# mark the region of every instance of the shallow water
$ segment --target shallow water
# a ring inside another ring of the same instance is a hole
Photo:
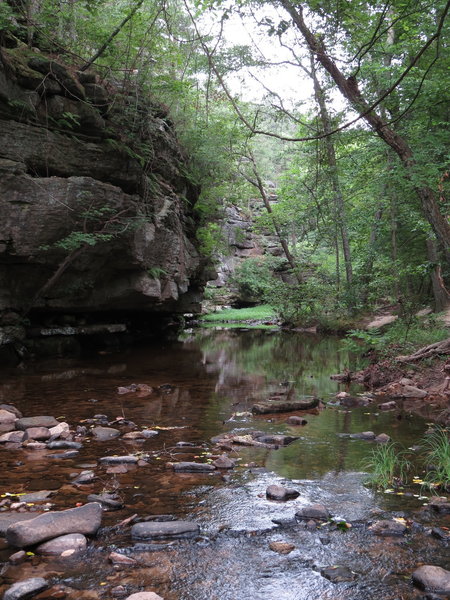
[[[236,600],[241,597],[272,600],[399,598],[411,600],[423,595],[411,585],[410,574],[420,563],[448,566],[449,556],[445,543],[430,536],[427,527],[449,525],[449,520],[429,514],[415,489],[402,496],[375,493],[364,485],[363,465],[373,447],[373,443],[349,438],[349,434],[368,430],[389,435],[406,448],[416,443],[427,427],[422,418],[397,412],[379,412],[376,405],[348,409],[334,404],[304,415],[309,424],[301,428],[285,424],[286,415],[252,417],[247,414],[254,402],[294,384],[297,394],[317,395],[327,401],[345,387],[328,378],[348,366],[350,358],[340,350],[338,339],[269,331],[205,330],[185,334],[179,342],[136,348],[122,354],[101,355],[82,361],[39,362],[17,371],[3,371],[0,389],[0,401],[14,404],[27,416],[49,414],[66,419],[73,428],[98,414],[129,419],[139,426],[160,427],[158,436],[140,443],[118,439],[106,442],[87,441],[75,459],[51,460],[51,450],[0,449],[3,470],[0,474],[0,493],[56,490],[51,500],[57,510],[85,502],[87,494],[108,490],[117,491],[126,508],[104,514],[104,527],[85,555],[66,559],[30,557],[24,564],[3,569],[3,588],[23,577],[43,576],[67,588],[67,598],[111,598],[114,586],[123,585],[127,594],[144,589],[158,593],[166,600]],[[232,452],[239,465],[227,474],[176,474],[165,463],[180,460],[203,460],[211,437],[225,431],[246,432],[255,429],[298,436],[298,440],[283,449],[243,448]],[[113,527],[132,514],[142,516],[167,514],[199,522],[202,534],[199,538],[179,541],[164,548],[132,543],[128,527]],[[272,519],[291,519],[299,507],[314,502],[324,503],[332,514],[355,523],[346,534],[327,526],[311,532],[296,525],[276,526]],[[391,514],[410,517],[426,527],[417,526],[410,535],[400,538],[379,538],[368,533],[366,523]],[[101,456],[132,453],[150,454],[148,466],[130,467],[126,474],[109,474],[96,462]],[[265,489],[276,482],[298,489],[300,497],[282,504],[265,499]],[[335,584],[321,576],[320,569],[332,565],[345,565],[355,573],[352,581]],[[111,549],[117,549],[138,559],[139,566],[117,571],[107,560]],[[94,468],[100,479],[94,484],[77,489],[70,480],[85,468]],[[135,393],[117,395],[117,387],[134,383],[151,385],[154,393],[144,398]],[[285,556],[268,549],[271,541],[293,542],[296,550]],[[176,448],[179,441],[195,443],[195,448]],[[7,560],[13,549],[0,550],[0,560]],[[352,388],[354,395],[364,390]]]

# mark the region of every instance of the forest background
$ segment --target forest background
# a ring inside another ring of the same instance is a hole
[[[149,0],[122,1],[94,0],[13,0],[0,2],[0,29],[82,70],[94,69],[102,79],[136,94],[136,113],[127,117],[139,120],[139,99],[149,96],[166,105],[189,157],[188,177],[203,190],[196,208],[201,225],[198,232],[199,247],[213,260],[226,252],[222,224],[226,206],[232,203],[255,219],[255,230],[270,231],[278,238],[283,256],[248,258],[235,275],[236,285],[246,286],[260,302],[269,302],[286,322],[305,324],[318,320],[332,329],[344,327],[362,312],[381,305],[394,305],[402,318],[409,318],[430,301],[437,313],[448,308],[450,299],[446,284],[450,275],[449,174],[449,2],[398,0],[379,1],[315,0],[294,4],[288,0],[249,2]],[[249,32],[249,43],[235,43],[237,22]],[[266,210],[253,216],[250,199],[257,197]],[[138,158],[143,149],[127,137],[130,151]],[[276,276],[287,264],[291,276],[286,280]],[[276,202],[270,197],[272,185],[276,188]]]

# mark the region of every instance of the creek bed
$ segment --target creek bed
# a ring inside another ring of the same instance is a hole
[[[397,411],[380,412],[375,404],[350,408],[334,404],[302,414],[309,423],[300,427],[286,424],[286,414],[251,416],[252,403],[293,388],[298,395],[316,395],[327,401],[342,389],[356,395],[364,390],[330,381],[329,375],[342,371],[350,362],[336,338],[269,331],[205,330],[186,335],[179,342],[136,348],[122,354],[98,355],[90,360],[38,362],[18,371],[2,371],[1,401],[14,405],[27,416],[47,414],[90,429],[93,415],[104,414],[110,422],[123,418],[159,432],[145,441],[126,441],[121,437],[102,442],[87,437],[77,457],[52,461],[47,450],[1,448],[0,494],[48,490],[55,491],[49,499],[56,511],[73,507],[93,493],[115,492],[125,507],[104,514],[103,527],[84,553],[68,558],[29,557],[23,564],[11,565],[7,559],[16,550],[0,545],[0,560],[4,561],[0,593],[17,580],[41,576],[64,588],[67,599],[111,598],[123,588],[121,597],[142,590],[154,591],[167,600],[236,600],[241,597],[262,600],[327,600],[380,598],[409,600],[424,597],[411,583],[411,572],[422,563],[448,567],[450,561],[447,542],[429,535],[431,526],[450,526],[449,517],[428,511],[418,489],[405,490],[404,495],[380,494],[364,486],[363,465],[375,443],[351,438],[350,434],[370,430],[377,434],[385,432],[406,448],[415,445],[428,427],[422,418]],[[210,473],[176,473],[165,463],[179,461],[204,461],[211,447],[210,438],[226,431],[244,435],[255,428],[267,433],[298,436],[298,440],[281,449],[235,446],[229,455],[237,460],[235,469]],[[141,543],[131,539],[130,526],[115,526],[136,513],[139,518],[166,514],[199,523],[201,535],[169,542]],[[354,524],[346,533],[330,526],[308,528],[292,521],[296,510],[311,503],[324,504],[332,514]],[[378,537],[367,530],[369,522],[392,517],[411,519],[415,524],[405,537]],[[97,461],[106,455],[150,456],[144,465],[127,465],[126,472],[110,472]],[[279,503],[266,498],[265,489],[275,483],[296,489],[301,494],[295,499]],[[107,559],[112,550],[136,558],[137,565],[117,568]],[[73,486],[73,475],[87,469],[92,469],[99,478],[87,486]],[[345,580],[335,583],[321,574],[330,566],[347,567]],[[147,384],[153,392],[117,394],[117,389],[134,383]],[[269,548],[274,541],[295,546],[289,554],[280,554]],[[181,441],[195,446],[176,446]]]

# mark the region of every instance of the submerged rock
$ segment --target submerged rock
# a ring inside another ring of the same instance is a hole
[[[3,600],[25,600],[47,589],[49,585],[45,579],[37,577],[20,581],[14,584],[9,588],[6,591],[3,596]]]
[[[390,442],[391,439],[390,436],[384,433],[380,433],[382,434],[377,435],[375,439],[375,442],[380,443],[386,443]]]
[[[164,522],[148,522],[138,523],[132,526],[131,531],[132,539],[157,539],[185,537],[191,537],[197,535],[199,532],[199,527],[196,523],[188,521],[168,521]]]
[[[117,495],[114,495],[105,493],[103,494],[90,494],[87,498],[88,502],[98,502],[102,505],[103,509],[108,511],[117,510],[121,509],[123,507],[123,503],[118,499]]]
[[[450,594],[450,571],[444,569],[438,566],[424,565],[414,571],[412,575],[412,579],[414,583],[426,591],[430,591],[445,594]]]
[[[122,456],[111,456],[103,457],[99,459],[99,463],[104,464],[109,464],[132,463],[136,463],[138,462],[138,458],[132,455],[126,455]]]
[[[231,459],[226,455],[224,454],[212,462],[213,466],[219,469],[231,469],[235,467],[236,461],[232,459]]]
[[[53,538],[72,533],[79,533],[87,535],[94,535],[101,525],[102,509],[99,503],[94,502],[83,506],[58,512],[48,512],[28,521],[20,522],[9,526],[6,532],[7,541],[12,545],[20,548],[36,544]]]
[[[369,529],[373,534],[386,537],[393,536],[402,536],[407,532],[407,528],[404,524],[397,521],[389,520],[381,520],[372,524]]]
[[[370,431],[364,431],[366,432],[355,433],[350,435],[351,438],[354,439],[373,440],[376,437],[374,432]]]
[[[116,438],[120,436],[120,431],[114,428],[100,426],[92,428],[92,434],[97,441],[107,441]]]
[[[324,568],[320,571],[321,575],[333,583],[338,583],[348,581],[352,581],[355,576],[353,572],[347,567],[343,566],[330,566]]]
[[[286,423],[292,425],[299,426],[303,426],[307,424],[308,422],[307,420],[299,416],[294,415],[287,418]]]

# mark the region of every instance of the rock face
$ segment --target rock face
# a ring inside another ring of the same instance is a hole
[[[0,47],[0,270],[0,346],[32,336],[84,334],[93,333],[85,323],[77,322],[76,313],[93,316],[99,311],[116,311],[133,315],[197,311],[204,280],[202,261],[196,249],[193,207],[199,192],[185,175],[187,158],[177,141],[173,126],[165,109],[149,100],[140,102],[129,124],[124,116],[135,105],[136,95],[117,90],[108,92],[97,83],[82,84],[61,62],[47,58],[36,51],[32,57],[23,42],[10,40],[7,47]],[[30,309],[35,327],[26,329],[20,323],[6,324],[1,314],[27,313]],[[72,319],[43,327],[44,320],[62,313]]]
[[[28,521],[16,523],[7,528],[6,535],[7,541],[12,545],[18,547],[25,547],[67,534],[76,533],[91,535],[95,534],[101,523],[102,509],[100,504],[93,502],[80,507],[57,512],[48,512]]]

